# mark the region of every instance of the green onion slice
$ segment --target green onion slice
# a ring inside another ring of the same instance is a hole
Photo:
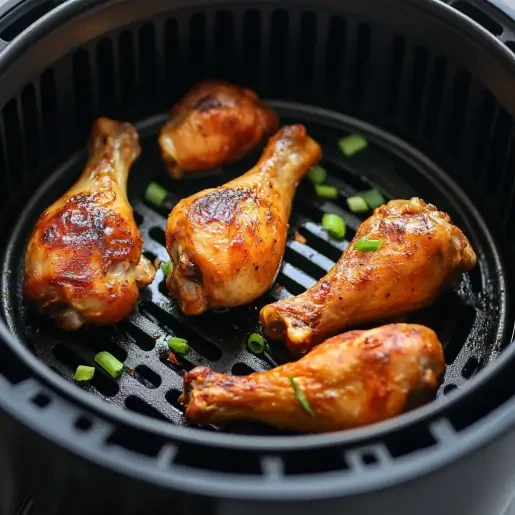
[[[265,350],[267,343],[263,336],[257,333],[253,333],[248,336],[247,341],[247,346],[250,351],[255,354],[262,354]]]
[[[371,209],[375,209],[381,205],[385,204],[386,201],[380,192],[376,189],[372,189],[365,191],[361,192],[360,195],[367,203]]]
[[[375,240],[371,239],[367,236],[357,241],[354,245],[354,249],[360,251],[377,251],[382,244],[382,240]]]
[[[118,378],[122,373],[124,369],[123,363],[107,351],[102,351],[95,356],[95,361],[110,375],[114,378]]]
[[[154,205],[158,207],[161,206],[167,195],[167,191],[161,186],[155,182],[151,182],[146,189],[144,197],[147,202]]]
[[[162,268],[161,266],[164,275],[167,276],[171,274],[173,267],[171,262],[170,260],[162,264]]]
[[[168,345],[170,349],[174,352],[179,354],[183,354],[189,351],[190,347],[186,339],[178,337],[171,337],[168,342]]]
[[[323,167],[319,165],[314,165],[316,166],[312,167],[307,176],[310,181],[314,184],[323,184],[325,181],[327,176],[327,172],[326,171]]]
[[[339,194],[339,193],[336,187],[325,185],[319,184],[315,184],[315,189],[318,196],[322,198],[329,199],[337,199]]]
[[[357,196],[352,196],[354,197],[349,197],[347,200],[347,204],[350,210],[354,213],[361,213],[365,212],[369,210],[369,207],[366,201],[363,197]]]
[[[346,224],[344,219],[339,216],[335,214],[329,213],[323,214],[322,222],[322,226],[328,231],[329,235],[336,239],[343,240],[346,234]]]
[[[310,414],[315,419],[315,414],[305,396],[296,383],[294,376],[289,376],[289,379],[294,391],[296,397],[299,402],[305,411]]]
[[[338,143],[341,150],[345,155],[349,157],[359,152],[367,147],[368,143],[364,137],[358,134],[351,134],[351,135],[341,138]]]
[[[95,368],[89,366],[79,365],[76,370],[74,374],[73,379],[77,381],[88,381],[92,379],[93,377],[95,372]]]

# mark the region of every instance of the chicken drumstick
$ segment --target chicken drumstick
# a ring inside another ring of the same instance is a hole
[[[445,369],[445,363],[441,345],[435,333],[427,327],[407,324],[392,324],[365,331],[353,331],[333,337],[320,345],[298,361],[280,366],[264,373],[255,373],[242,377],[220,374],[204,367],[195,368],[184,376],[184,390],[179,400],[186,406],[186,417],[190,422],[203,425],[246,421],[263,423],[285,429],[309,432],[326,432],[354,428],[389,419],[429,399],[437,387]]]
[[[171,296],[178,301],[183,312],[188,315],[198,315],[211,308],[232,307],[252,302],[271,287],[276,276],[285,250],[288,223],[294,194],[299,181],[321,157],[321,147],[308,136],[303,125],[285,126],[270,140],[259,162],[248,172],[236,179],[217,188],[205,190],[180,201],[170,213],[166,228],[167,249],[174,268],[166,280]]]
[[[172,178],[179,179],[184,173],[216,168],[224,164],[241,158],[264,138],[271,135],[277,130],[278,118],[275,112],[260,101],[254,91],[232,85],[223,81],[205,80],[194,86],[172,110],[170,119],[162,128],[159,141],[163,158]]]
[[[138,134],[130,124],[99,117],[93,127],[89,144],[89,160],[77,182],[41,215],[31,235],[25,255],[25,276],[24,293],[27,299],[37,304],[39,311],[54,319],[59,327],[66,330],[76,330],[84,324],[103,325],[117,322],[129,315],[138,299],[139,288],[152,282],[155,272],[153,265],[141,254],[142,240],[126,195],[126,185],[131,165],[140,153]]]
[[[299,296],[285,299],[264,307],[261,311],[260,318],[265,334],[272,339],[285,338],[289,350],[294,354],[302,354],[326,338],[348,327],[375,320],[386,320],[430,305],[442,290],[451,286],[462,274],[476,266],[476,256],[468,240],[459,228],[453,225],[448,215],[417,197],[410,200],[395,200],[376,209],[373,215],[362,223],[355,237],[338,262],[317,284]],[[374,251],[359,250],[363,238],[380,242],[379,248]]]

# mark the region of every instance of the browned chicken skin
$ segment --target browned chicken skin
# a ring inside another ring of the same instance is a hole
[[[216,168],[224,164],[241,158],[264,138],[274,133],[278,126],[278,118],[275,112],[260,101],[254,91],[229,84],[223,81],[205,80],[193,87],[172,110],[170,119],[162,128],[159,140],[161,151],[171,177],[177,179],[185,173]]]
[[[427,327],[407,324],[392,324],[364,331],[353,331],[333,337],[320,345],[298,361],[283,365],[264,373],[255,373],[242,377],[220,374],[204,367],[195,368],[184,376],[184,390],[180,400],[186,407],[186,417],[190,422],[203,425],[246,421],[263,423],[281,428],[307,432],[326,432],[353,428],[379,422],[401,414],[405,409],[414,407],[426,401],[433,395],[445,370],[445,363],[441,345],[435,333]],[[291,379],[306,399],[313,415],[301,405],[294,390]]]
[[[302,124],[283,127],[269,142],[259,162],[248,172],[236,179],[220,187],[205,190],[180,201],[170,213],[166,228],[166,243],[173,265],[173,270],[166,280],[171,296],[178,301],[183,312],[189,315],[198,315],[211,308],[233,307],[251,302],[267,291],[275,280],[285,249],[288,223],[293,197],[299,181],[321,157],[321,150],[318,144],[308,136]]]
[[[100,325],[115,323],[129,315],[137,301],[139,294],[138,288],[151,283],[155,274],[154,266],[141,254],[142,240],[126,195],[126,185],[131,165],[140,153],[138,135],[130,124],[99,117],[93,127],[89,144],[89,160],[77,182],[41,215],[30,238],[26,251],[24,293],[27,299],[37,304],[39,311],[54,319],[59,327],[66,330],[76,330],[85,323]]]
[[[296,355],[304,353],[314,345],[346,328],[374,320],[387,320],[430,305],[443,290],[450,287],[462,274],[476,266],[476,256],[469,242],[460,229],[453,225],[448,215],[417,197],[410,200],[395,200],[376,209],[373,215],[361,225],[355,237],[338,262],[317,284],[299,296],[282,300],[261,309],[260,318],[265,334],[272,339],[284,338],[290,351]],[[355,250],[356,242],[365,237],[383,242],[376,252]]]

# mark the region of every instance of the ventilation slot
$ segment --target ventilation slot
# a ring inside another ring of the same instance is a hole
[[[494,98],[489,92],[485,91],[481,102],[480,111],[476,135],[474,142],[474,148],[472,149],[473,157],[473,170],[478,178],[482,177],[485,167],[485,161],[488,149],[489,149],[495,112],[495,102]]]
[[[158,99],[155,93],[158,82],[157,71],[157,57],[155,28],[152,23],[145,23],[139,31],[139,71],[141,88],[142,92],[145,96],[141,99],[146,103],[148,110],[148,101],[151,105],[155,103],[153,99]]]
[[[459,70],[456,74],[453,82],[452,95],[450,110],[450,115],[445,125],[446,127],[444,142],[444,146],[451,154],[457,156],[461,137],[465,129],[464,125],[470,87],[471,79],[470,75],[463,70]]]
[[[24,183],[25,173],[24,150],[22,140],[19,114],[16,100],[12,99],[7,103],[2,112],[3,126],[5,132],[6,150],[7,159],[10,173],[10,179],[12,190],[17,193]]]
[[[298,87],[302,88],[311,93],[313,85],[313,81],[315,76],[315,56],[317,41],[317,18],[315,13],[311,12],[304,12],[301,17],[301,28],[300,39],[298,43],[297,72],[297,81]]]
[[[491,33],[496,36],[501,36],[503,32],[503,27],[485,13],[469,3],[465,1],[458,1],[452,5],[453,7],[472,19],[476,22],[482,26]]]
[[[115,66],[112,40],[107,38],[102,40],[98,43],[96,51],[98,70],[97,76],[98,80],[98,95],[99,111],[102,115],[114,117],[113,111],[118,102],[116,98]]]
[[[287,475],[294,475],[315,474],[325,472],[348,470],[349,467],[344,458],[336,449],[317,449],[317,459],[313,460],[311,452],[306,452],[298,451],[294,453],[288,453],[283,455],[284,463],[284,473]]]
[[[428,140],[432,141],[436,137],[441,113],[444,89],[446,77],[447,66],[444,58],[438,58],[434,63],[430,77],[431,82],[430,82],[427,106],[426,108],[425,119],[424,133]]]
[[[107,445],[114,445],[151,457],[157,457],[163,445],[163,440],[152,434],[147,431],[141,431],[132,427],[126,426],[119,426],[112,434],[107,441]]]
[[[170,107],[172,103],[172,99],[176,99],[176,98],[180,91],[181,77],[179,53],[178,26],[177,19],[171,18],[166,20],[164,27],[164,48],[165,68],[166,90],[170,96],[169,101]]]
[[[79,49],[73,58],[73,80],[75,104],[77,122],[77,126],[82,134],[89,133],[91,122],[93,118],[92,92],[92,80],[88,52],[84,49]]]
[[[406,123],[409,128],[415,129],[419,123],[422,111],[422,105],[424,98],[424,91],[427,80],[426,80],[428,61],[428,54],[426,49],[422,47],[416,47],[414,54],[414,61],[411,82],[411,86],[409,92],[408,108],[406,120]]]
[[[399,92],[406,51],[405,39],[400,36],[396,36],[393,41],[390,58],[390,64],[389,68],[391,71],[390,77],[388,83],[388,90],[386,112],[389,117],[393,117],[397,114],[399,103]]]
[[[346,44],[346,39],[347,25],[346,20],[340,17],[333,16],[330,20],[329,25],[329,33],[327,47],[326,61],[325,80],[324,82],[325,90],[332,94],[338,94],[342,87],[343,69]]]
[[[189,28],[190,32],[189,37],[189,46],[188,67],[187,67],[190,74],[190,86],[202,79],[204,79],[206,64],[206,21],[205,14],[201,13],[198,13],[191,17],[189,24]]]
[[[9,42],[13,40],[17,36],[32,24],[53,9],[55,6],[53,1],[47,1],[36,5],[17,19],[3,31],[0,34],[0,39]]]
[[[34,86],[30,84],[23,89],[21,100],[23,116],[23,122],[25,138],[25,143],[28,167],[31,172],[36,168],[39,163],[40,155],[40,137],[39,122],[40,118],[38,110]]]
[[[245,81],[250,87],[257,88],[259,84],[261,64],[261,20],[260,13],[256,10],[249,10],[244,14],[243,27],[243,36],[242,40],[244,56],[244,71]]]
[[[133,36],[130,31],[123,31],[119,38],[119,72],[122,107],[125,110],[129,110],[135,95],[136,64],[135,59],[135,49]]]
[[[51,155],[55,153],[59,145],[61,128],[59,124],[59,108],[57,98],[57,93],[54,70],[48,69],[41,75],[40,85],[42,120],[42,134],[45,148],[45,152]]]
[[[352,69],[351,78],[352,89],[351,90],[351,97],[353,101],[359,104],[363,103],[366,97],[367,84],[366,75],[367,66],[370,58],[371,36],[371,30],[369,25],[365,24],[359,24],[357,34],[357,46]]]
[[[418,426],[414,427],[410,427],[409,430],[405,430],[391,436],[387,442],[387,447],[390,454],[393,458],[396,458],[407,455],[420,450],[434,446],[437,442],[433,436],[426,427]]]
[[[284,95],[287,88],[288,70],[289,60],[288,60],[290,40],[289,39],[290,30],[289,23],[289,16],[286,10],[280,9],[273,12],[271,19],[270,52],[269,62],[270,64],[270,73],[273,78],[270,85],[272,97],[280,97]]]
[[[237,70],[235,66],[236,59],[235,52],[234,27],[234,22],[233,15],[227,11],[221,11],[216,14],[215,19],[215,39],[214,52],[215,68],[218,75],[231,82],[237,79]]]

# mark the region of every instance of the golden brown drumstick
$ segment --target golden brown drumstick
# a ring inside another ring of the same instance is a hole
[[[254,373],[244,377],[219,374],[205,367],[196,368],[184,375],[184,390],[180,400],[186,407],[186,417],[190,422],[203,425],[246,421],[263,423],[281,428],[307,432],[324,432],[348,429],[375,423],[401,414],[404,410],[427,400],[434,392],[445,369],[442,347],[435,333],[427,327],[407,324],[392,324],[364,331],[352,331],[327,340],[297,362],[289,363],[263,373]],[[303,407],[294,388],[302,394],[307,402]]]
[[[235,180],[217,188],[204,190],[179,202],[170,213],[166,228],[167,249],[174,268],[166,280],[171,296],[178,301],[183,312],[189,315],[198,315],[210,308],[233,307],[251,302],[271,288],[276,276],[285,250],[288,223],[294,194],[299,181],[321,157],[321,150],[318,144],[308,136],[302,124],[282,128],[269,142],[259,162],[249,171]]]
[[[54,319],[59,327],[66,330],[75,330],[85,323],[100,325],[115,323],[128,316],[136,304],[139,294],[138,288],[151,283],[155,274],[154,266],[141,254],[142,240],[126,195],[126,185],[131,165],[140,153],[138,136],[131,124],[100,118],[94,123],[89,144],[89,160],[77,182],[41,215],[30,238],[26,251],[24,293],[27,299],[37,304],[39,311]]]
[[[299,296],[279,301],[263,308],[260,314],[261,323],[265,333],[271,339],[285,338],[288,348],[296,355],[304,353],[315,344],[346,328],[374,320],[386,320],[430,305],[443,290],[450,287],[454,281],[476,265],[476,256],[469,242],[460,229],[453,225],[448,215],[420,199],[414,197],[410,200],[395,200],[376,209],[373,215],[361,224],[355,237],[338,262],[317,284]],[[360,251],[358,241],[364,238],[382,241],[377,251]]]
[[[181,101],[173,107],[170,119],[162,128],[159,140],[161,151],[171,177],[177,179],[181,177],[183,173],[217,168],[223,164],[239,159],[258,144],[263,138],[272,135],[278,128],[278,118],[275,112],[260,101],[254,91],[229,84],[223,81],[207,80],[199,83],[189,91]]]

